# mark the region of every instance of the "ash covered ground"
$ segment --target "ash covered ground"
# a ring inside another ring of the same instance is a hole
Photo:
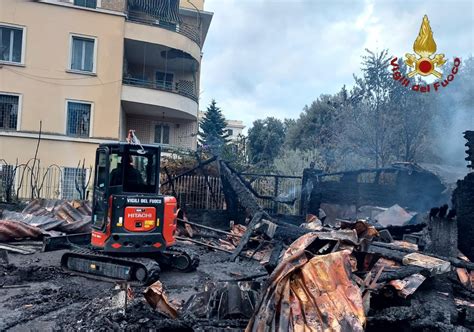
[[[64,272],[60,267],[60,257],[64,251],[40,253],[29,255],[21,255],[9,254],[10,264],[0,265],[0,285],[9,286],[27,286],[23,288],[0,288],[0,331],[52,331],[91,330],[98,331],[154,329],[163,331],[176,330],[191,330],[184,320],[175,320],[167,319],[151,308],[145,300],[143,294],[145,287],[131,286],[135,297],[129,302],[127,312],[123,315],[123,302],[118,301],[120,291],[111,283],[94,280]],[[227,253],[215,252],[192,246],[200,254],[201,260],[197,271],[188,273],[173,271],[162,271],[160,278],[170,302],[174,304],[182,304],[193,294],[202,290],[207,282],[243,277],[265,272],[259,263],[253,260],[242,259],[236,262],[229,262]]]

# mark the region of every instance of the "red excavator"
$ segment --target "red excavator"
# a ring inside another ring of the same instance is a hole
[[[185,247],[177,246],[175,236],[178,211],[176,197],[160,195],[160,186],[159,181],[161,148],[157,146],[134,144],[134,136],[131,130],[132,143],[119,143],[101,144],[96,152],[92,214],[91,248],[81,248],[64,254],[60,263],[65,269],[89,276],[94,276],[101,279],[126,280],[132,282],[147,283],[157,279],[161,264],[183,271],[193,271],[199,263],[198,257]]]

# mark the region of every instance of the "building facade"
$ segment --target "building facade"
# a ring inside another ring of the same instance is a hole
[[[134,129],[141,142],[188,149],[196,148],[199,87],[202,49],[213,14],[203,10],[205,0],[0,0],[0,159],[5,163],[25,163],[34,158],[41,126],[41,138],[37,156],[42,165],[57,165],[68,169],[77,167],[79,161],[86,159],[85,165],[93,165],[96,146],[102,142],[124,140],[129,129]]]
[[[245,124],[244,126],[243,121],[237,120],[227,120],[227,125],[226,130],[229,137],[232,141],[235,141],[239,139],[239,137],[243,135],[243,131],[245,128]]]

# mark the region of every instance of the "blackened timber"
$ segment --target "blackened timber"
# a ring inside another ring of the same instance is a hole
[[[392,244],[373,241],[369,247],[368,252],[380,254],[386,258],[394,260],[400,262],[402,262],[404,256],[410,253],[419,253],[434,257],[442,260],[449,261],[452,265],[456,267],[465,268],[469,270],[474,270],[474,263],[462,260],[455,257],[448,257],[440,255],[422,252],[406,248],[396,247]]]
[[[411,233],[413,233],[421,231],[426,227],[426,223],[417,223],[419,224],[409,225],[395,226],[391,225],[386,227],[377,227],[375,228],[379,231],[384,230],[388,230],[389,231],[391,236],[395,239],[399,239],[399,240],[403,239],[403,235]]]
[[[177,218],[178,221],[184,223],[182,224],[187,224],[200,228],[208,230],[212,232],[223,234],[233,237],[237,238],[241,238],[243,236],[226,231],[212,227],[207,226],[203,225],[183,219]],[[267,243],[270,241],[265,240],[261,240],[256,238],[250,238],[253,240],[258,240],[263,243]]]
[[[275,268],[276,268],[280,261],[280,257],[283,250],[284,250],[283,243],[281,242],[277,242],[273,248],[270,257],[268,261],[269,262],[264,265],[264,267],[270,275],[271,274]]]
[[[238,198],[240,205],[250,214],[254,216],[248,227],[231,259],[235,259],[236,253],[241,251],[247,243],[254,230],[254,227],[262,218],[271,222],[278,226],[276,231],[279,234],[275,237],[273,237],[288,243],[292,242],[302,235],[307,233],[310,231],[286,223],[273,218],[268,215],[258,203],[255,197],[252,193],[242,181],[240,177],[226,164],[222,161],[219,162],[219,168],[221,176],[229,185],[232,189],[231,194]]]
[[[276,220],[274,222],[278,225],[273,236],[273,239],[282,241],[287,244],[290,244],[303,235],[313,231],[305,228],[299,227]]]
[[[252,193],[242,181],[238,175],[231,170],[225,162],[221,161],[219,163],[219,169],[220,173],[226,180],[232,189],[240,204],[246,209],[249,214],[254,215],[259,212],[263,212],[262,207],[258,203],[255,197]],[[267,219],[271,219],[269,215]]]
[[[176,236],[176,239],[180,241],[184,242],[188,241],[193,243],[207,247],[221,251],[229,253],[232,253],[232,251],[219,247],[214,245],[197,240],[191,238],[185,237]]]
[[[474,236],[474,229],[473,225],[474,215],[474,172],[471,172],[464,177],[464,179],[457,181],[457,188],[454,190],[452,198],[453,204],[457,214],[458,236],[459,248],[469,259],[474,261],[474,241],[472,240]]]
[[[411,266],[407,265],[409,266],[401,266],[395,270],[391,271],[386,271],[382,272],[382,273],[378,280],[379,283],[387,282],[393,280],[400,279],[400,280],[417,273],[429,275],[429,273],[425,272],[426,270],[425,268],[417,266]]]
[[[252,219],[250,223],[249,223],[246,231],[242,237],[238,245],[232,254],[230,258],[230,261],[234,261],[240,254],[243,249],[248,242],[249,241],[254,229],[258,222],[262,219],[264,212],[260,211],[255,214]]]
[[[418,211],[425,211],[438,203],[443,197],[446,187],[435,174],[413,163],[395,163],[390,167],[371,169],[361,169],[352,171],[320,174],[306,171],[303,181],[302,196],[302,215],[311,214],[318,215],[319,208],[322,203],[333,204],[346,204],[359,206],[366,205],[384,206],[388,207],[397,204]]]
[[[308,168],[303,170],[302,185],[301,196],[300,215],[304,215],[308,213],[310,204],[311,195],[313,187],[317,183],[318,179],[318,175],[320,175],[323,173],[322,170],[312,168]],[[320,204],[316,203],[312,205],[314,209],[319,210]],[[313,181],[315,182],[313,185]]]
[[[458,253],[458,232],[456,219],[449,219],[442,217],[433,216],[429,218],[428,225],[427,233],[429,237],[429,241],[426,246],[425,251],[429,253],[440,255],[445,255],[451,257],[456,257]]]
[[[169,172],[167,168],[168,167],[164,167],[165,175],[166,173],[168,180],[168,184],[169,182],[172,190],[172,194],[174,197],[178,197],[177,196],[175,189],[174,181]]]

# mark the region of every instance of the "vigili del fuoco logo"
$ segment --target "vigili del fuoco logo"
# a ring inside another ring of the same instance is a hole
[[[447,61],[442,53],[436,54],[437,48],[429,22],[426,14],[423,18],[419,33],[413,45],[413,50],[416,54],[410,53],[406,53],[404,61],[410,70],[406,76],[399,71],[398,58],[394,57],[391,62],[394,80],[398,81],[404,86],[412,90],[424,93],[428,93],[432,91],[438,91],[442,88],[447,87],[450,82],[454,80],[455,76],[458,72],[461,60],[455,56],[453,66],[448,74],[443,80],[443,76],[440,71]],[[424,77],[435,76],[438,80],[430,84],[423,85],[413,82],[409,79],[417,75]]]

